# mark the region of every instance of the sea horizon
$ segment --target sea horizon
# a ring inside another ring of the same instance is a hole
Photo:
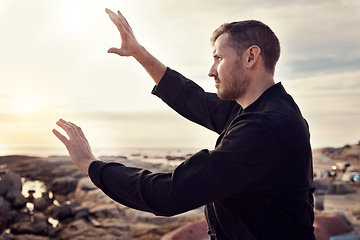
[[[120,148],[111,147],[107,148],[93,148],[93,152],[96,157],[106,156],[125,157],[148,154],[150,157],[171,155],[172,156],[182,156],[190,154],[194,154],[202,149],[198,148],[176,147],[134,147]],[[68,153],[65,147],[21,147],[15,146],[13,147],[8,147],[0,150],[0,156],[19,155],[24,156],[45,157],[43,158],[54,156],[68,156]]]

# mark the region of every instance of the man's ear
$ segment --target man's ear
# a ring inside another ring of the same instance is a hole
[[[245,52],[246,65],[244,65],[248,68],[251,68],[256,65],[259,61],[261,50],[257,45],[252,45],[252,46],[248,48]]]

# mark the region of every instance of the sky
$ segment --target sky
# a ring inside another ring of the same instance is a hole
[[[82,127],[93,149],[96,154],[115,154],[126,148],[214,148],[217,135],[178,116],[159,99],[150,93],[154,85],[151,79],[134,59],[106,53],[110,47],[119,47],[121,43],[118,31],[108,18],[105,9],[120,10],[130,23],[139,42],[150,52],[166,65],[193,80],[207,91],[215,92],[214,81],[206,75],[212,63],[212,48],[209,39],[214,29],[226,22],[253,19],[262,21],[271,27],[281,42],[281,56],[276,68],[275,81],[281,82],[296,101],[310,126],[312,148],[327,147],[339,147],[360,142],[360,0],[300,0],[296,1],[274,0],[226,0],[222,1],[208,0],[172,0],[131,0],[99,0],[0,0],[0,154],[66,154],[66,150],[50,131],[57,126],[55,122],[60,118],[74,122]]]

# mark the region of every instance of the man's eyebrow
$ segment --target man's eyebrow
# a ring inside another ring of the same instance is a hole
[[[216,50],[214,50],[213,53],[213,57],[218,57],[218,54]]]

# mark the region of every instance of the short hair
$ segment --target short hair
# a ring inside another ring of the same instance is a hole
[[[259,21],[255,20],[247,20],[245,21],[241,21],[229,23],[226,23],[222,25],[214,31],[211,40],[212,45],[214,45],[219,36],[225,33],[229,33],[229,44],[236,49],[239,49],[239,56],[247,49],[253,45],[257,45],[261,50],[260,54],[262,57],[264,62],[264,66],[267,71],[274,74],[275,70],[275,66],[280,56],[280,44],[278,39],[272,30],[265,24]]]

